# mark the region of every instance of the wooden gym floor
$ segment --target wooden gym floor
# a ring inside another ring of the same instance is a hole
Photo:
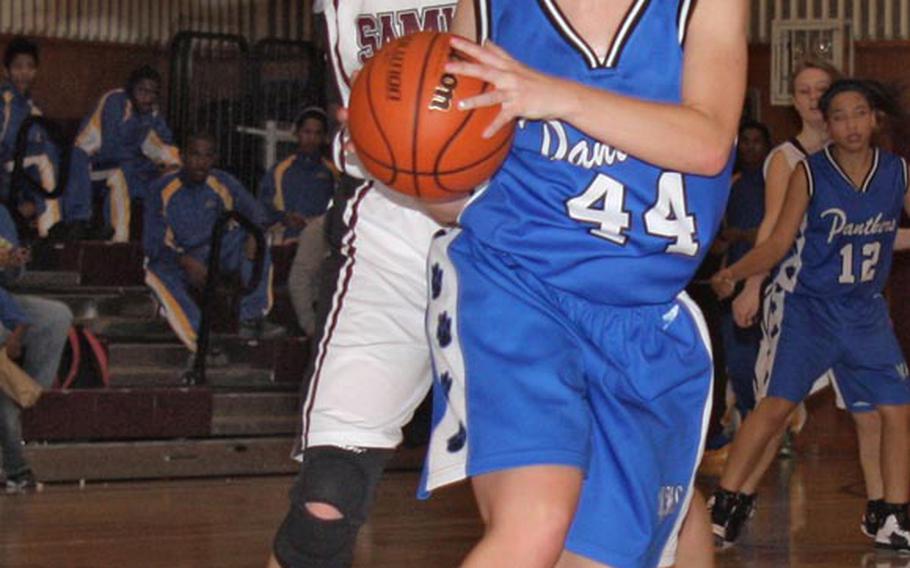
[[[224,480],[91,484],[82,489],[74,485],[52,485],[35,495],[0,496],[0,567],[7,568],[190,568],[250,568],[263,566],[276,525],[285,512],[289,476]],[[910,560],[874,553],[870,543],[858,532],[858,519],[865,505],[850,418],[834,411],[830,399],[824,396],[810,402],[810,421],[797,442],[798,458],[778,461],[760,491],[759,510],[740,546],[718,555],[718,567],[774,568],[778,567],[875,568],[910,567]],[[470,492],[464,485],[444,491],[426,503],[415,501],[416,472],[395,472],[388,474],[380,490],[375,515],[359,540],[357,568],[453,567],[481,532]],[[711,488],[712,478],[699,480],[703,489]]]

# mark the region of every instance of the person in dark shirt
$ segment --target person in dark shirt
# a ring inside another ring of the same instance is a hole
[[[771,147],[771,135],[766,125],[756,122],[748,122],[740,126],[737,167],[725,216],[725,225],[719,240],[726,244],[726,256],[725,265],[729,266],[738,261],[754,246],[758,228],[764,215],[764,184],[763,165]],[[742,417],[755,406],[754,385],[754,371],[761,335],[758,323],[746,328],[739,328],[734,321],[730,303],[722,303],[721,330],[726,358],[728,380],[736,397],[736,406]]]

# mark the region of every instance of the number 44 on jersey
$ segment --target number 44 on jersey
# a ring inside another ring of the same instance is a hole
[[[627,232],[632,223],[631,214],[625,207],[626,189],[623,184],[604,174],[598,174],[584,192],[566,202],[568,215],[575,220],[595,225],[589,232],[593,235],[621,245],[626,244],[628,237]],[[658,196],[656,203],[644,214],[644,225],[648,234],[671,240],[665,249],[666,253],[694,256],[699,252],[699,244],[696,237],[696,218],[687,212],[683,176],[674,172],[664,172],[660,177],[657,190]]]

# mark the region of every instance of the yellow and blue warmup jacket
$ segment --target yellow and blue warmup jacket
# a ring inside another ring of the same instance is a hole
[[[127,240],[130,217],[130,202],[132,198],[143,198],[150,182],[158,177],[161,167],[180,165],[179,151],[173,143],[173,135],[160,112],[138,113],[124,88],[105,93],[90,115],[84,119],[74,145],[68,186],[64,200],[64,218],[68,221],[88,221],[92,214],[93,182],[98,182],[101,190],[107,190],[109,195],[104,206],[106,220],[115,230],[115,241]]]
[[[13,296],[5,289],[0,286],[0,322],[7,330],[12,331],[19,325],[29,323],[28,318]],[[18,236],[16,226],[6,206],[0,205],[0,250],[5,251],[13,249],[19,246]]]
[[[146,282],[156,295],[172,328],[189,349],[195,351],[200,312],[190,293],[191,286],[179,262],[181,256],[188,255],[207,266],[211,247],[211,237],[216,221],[224,211],[236,210],[263,228],[267,223],[266,213],[252,195],[243,188],[240,182],[224,171],[214,169],[203,184],[188,183],[180,172],[162,177],[150,186],[145,206],[145,220],[143,242],[146,259]],[[252,274],[253,263],[245,257],[243,247],[248,234],[238,226],[225,233],[221,251],[221,270],[226,273],[239,273],[244,282],[248,282]],[[240,317],[242,321],[256,320],[267,314],[272,304],[272,276],[271,257],[266,249],[263,275],[256,289],[241,300]]]
[[[270,225],[281,223],[287,213],[297,213],[306,217],[315,217],[325,213],[333,196],[336,180],[334,173],[319,153],[311,154],[296,153],[274,166],[265,174],[260,183],[259,201],[267,212]],[[282,237],[284,241],[296,239],[301,230],[282,226]]]
[[[16,141],[20,128],[26,119],[32,116],[40,116],[41,112],[31,99],[18,91],[8,80],[0,83],[0,167],[0,195],[5,203],[9,203],[11,177]],[[40,185],[47,192],[53,191],[56,187],[59,162],[59,151],[41,128],[34,128],[30,131],[24,162],[27,174],[40,181]],[[25,186],[18,198],[18,202],[29,201],[35,204],[38,214],[38,228],[40,236],[46,236],[49,229],[61,219],[61,210],[57,199],[50,200],[30,186]]]

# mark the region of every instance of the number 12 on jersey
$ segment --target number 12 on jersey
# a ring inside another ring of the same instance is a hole
[[[626,188],[623,184],[604,174],[598,174],[584,192],[566,202],[568,215],[575,220],[597,226],[589,231],[593,235],[621,245],[626,244],[628,237],[626,233],[631,225],[631,213],[625,209]],[[683,176],[674,172],[664,172],[659,179],[657,201],[644,215],[644,225],[648,234],[671,240],[664,252],[689,256],[696,256],[700,248],[696,236],[696,226],[695,217],[687,212]]]

